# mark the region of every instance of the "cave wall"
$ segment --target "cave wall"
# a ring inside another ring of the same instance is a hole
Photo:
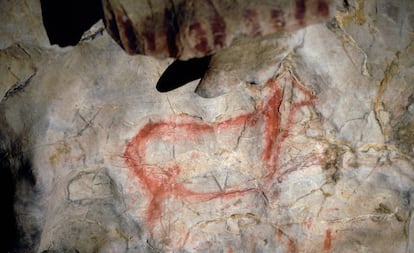
[[[2,1],[0,5],[0,118],[0,145],[3,197],[9,211],[3,218],[9,225],[4,228],[8,235],[5,249],[14,252],[413,252],[414,242],[414,8],[412,1],[359,0],[339,2],[335,18],[325,23],[311,25],[293,32],[271,35],[235,45],[217,53],[204,80],[206,87],[220,87],[222,94],[211,98],[200,97],[195,91],[198,80],[166,93],[159,93],[154,86],[162,73],[173,60],[140,55],[127,55],[102,27],[102,22],[96,25],[99,34],[74,46],[62,47],[50,44],[42,23],[42,12],[38,1]]]

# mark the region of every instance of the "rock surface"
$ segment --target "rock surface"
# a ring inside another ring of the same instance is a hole
[[[14,215],[18,229],[18,241],[11,245],[11,252],[414,252],[414,236],[414,6],[413,1],[345,1],[348,6],[338,8],[336,18],[327,24],[314,25],[293,33],[266,37],[219,53],[203,86],[223,84],[223,95],[208,99],[194,93],[196,82],[168,93],[159,93],[154,89],[158,78],[171,61],[142,56],[129,56],[105,33],[74,47],[60,48],[48,44],[46,34],[42,29],[39,2],[19,0],[17,4],[0,1],[1,17],[0,74],[0,148],[2,172],[8,171],[15,185]]]
[[[215,53],[221,49],[232,45],[234,41],[247,36],[266,35],[275,32],[296,30],[307,25],[326,21],[333,16],[335,6],[331,0],[314,0],[300,1],[280,0],[275,1],[263,0],[258,0],[254,2],[243,0],[234,1],[218,0],[201,1],[185,0],[162,1],[158,0],[139,1],[123,0],[102,0],[104,15],[105,26],[110,34],[124,50],[130,54],[142,54],[160,57],[172,57],[182,59],[201,57]]]

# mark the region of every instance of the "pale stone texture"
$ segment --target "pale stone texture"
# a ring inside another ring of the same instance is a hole
[[[410,1],[349,1],[350,10],[336,13],[337,21],[308,27],[295,33],[268,37],[259,42],[245,44],[242,49],[229,49],[218,55],[204,87],[221,83],[225,88],[222,96],[206,99],[194,93],[197,81],[168,93],[157,93],[155,83],[172,59],[160,60],[145,56],[128,56],[104,31],[103,36],[63,49],[49,45],[41,26],[39,4],[23,0],[16,4],[2,0],[0,8],[9,12],[1,18],[0,33],[3,40],[0,53],[1,129],[3,151],[17,144],[19,152],[10,152],[11,169],[17,181],[16,216],[23,235],[16,252],[364,252],[413,252],[414,246],[414,55],[413,30],[414,4]],[[267,57],[241,57],[230,61],[225,52],[257,52],[261,44]],[[20,160],[29,159],[35,181],[19,178]],[[31,10],[22,17],[20,8]],[[18,32],[9,37],[11,26]]]

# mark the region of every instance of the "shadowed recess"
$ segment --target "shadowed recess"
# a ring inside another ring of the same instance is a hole
[[[11,169],[10,160],[10,155],[8,150],[4,150],[1,146],[0,149],[0,179],[1,199],[3,203],[2,222],[1,230],[3,237],[4,243],[0,243],[0,252],[10,252],[16,246],[18,239],[17,234],[17,230],[16,219],[14,214],[14,210],[13,203],[14,205],[15,185],[14,180]]]
[[[42,17],[44,26],[51,44],[56,44],[62,47],[76,45],[79,41],[83,33],[104,16],[101,3],[101,0],[90,0],[86,1],[78,0],[65,1],[47,0],[41,0]]]
[[[192,81],[202,78],[207,70],[210,62],[211,56],[207,56],[200,58],[194,58],[186,61],[176,60],[170,65],[168,67],[161,76],[157,83],[156,88],[159,92],[167,92],[173,90],[182,86]]]
[[[38,243],[40,236],[40,231],[35,230],[30,232],[24,230],[24,227],[20,223],[23,215],[24,216],[31,211],[28,208],[30,201],[34,201],[34,199],[36,180],[32,170],[32,165],[29,158],[24,155],[22,148],[21,139],[13,136],[9,133],[4,132],[0,132],[0,185],[1,199],[3,204],[2,209],[2,225],[0,229],[3,241],[0,245],[0,252],[27,252],[23,249],[29,249]],[[16,209],[15,203],[18,203],[19,207]]]

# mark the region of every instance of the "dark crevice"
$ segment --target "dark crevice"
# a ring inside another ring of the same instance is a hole
[[[1,199],[3,203],[2,226],[1,225],[2,230],[1,232],[3,239],[3,243],[0,244],[0,252],[11,252],[17,245],[18,238],[17,237],[17,228],[16,219],[14,213],[14,207],[15,185],[14,180],[11,169],[10,157],[11,155],[9,151],[0,146],[0,187],[1,185],[0,191],[2,195]]]
[[[51,44],[56,44],[62,47],[76,45],[80,40],[82,34],[103,17],[103,12],[101,2],[101,0],[86,0],[88,1],[80,0],[62,1],[50,0],[41,0],[41,6],[43,22],[46,31]]]
[[[24,154],[21,138],[16,137],[6,126],[1,125],[0,140],[0,184],[1,198],[3,205],[2,207],[1,224],[2,243],[0,243],[0,252],[30,252],[33,247],[39,243],[40,233],[37,228],[31,231],[26,231],[26,223],[27,215],[30,211],[32,204],[36,202],[35,198],[36,194],[36,179],[32,169],[31,159]],[[32,220],[30,221],[35,223],[38,221]]]
[[[344,0],[343,3],[343,7],[348,10],[350,6],[349,2],[347,1],[349,0]]]
[[[156,87],[159,92],[167,92],[180,87],[192,81],[202,78],[206,72],[208,68],[210,62],[211,56],[206,56],[201,58],[195,58],[185,61],[179,60],[175,60],[164,72],[157,83]]]

